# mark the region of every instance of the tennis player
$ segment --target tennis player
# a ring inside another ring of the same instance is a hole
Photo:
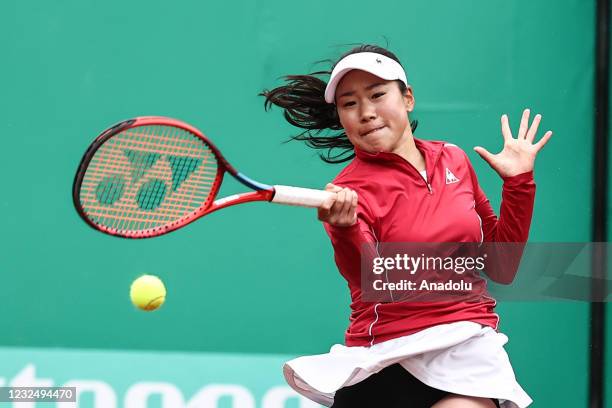
[[[400,61],[392,52],[374,45],[362,45],[349,51],[335,63],[327,83],[318,77],[325,72],[287,77],[286,85],[262,93],[266,98],[266,108],[276,105],[284,109],[287,121],[306,130],[293,138],[325,152],[320,158],[331,163],[350,162],[325,189],[337,193],[317,211],[330,238],[339,271],[347,281],[351,296],[351,314],[344,345],[334,345],[328,353],[297,358],[284,364],[284,375],[289,385],[303,395],[325,406],[344,407],[524,408],[533,401],[518,383],[504,347],[509,338],[498,331],[499,317],[495,312],[496,301],[484,292],[477,302],[367,302],[362,300],[360,260],[362,246],[388,242],[527,242],[535,196],[533,169],[536,155],[552,136],[550,131],[534,143],[541,116],[537,114],[529,127],[530,110],[524,111],[516,139],[512,134],[505,114],[500,118],[504,145],[501,153],[493,154],[481,147],[473,148],[503,179],[502,201],[499,219],[495,214],[477,179],[466,153],[454,144],[414,138],[417,122],[409,119],[416,101]],[[323,130],[339,131],[334,136],[320,135]]]

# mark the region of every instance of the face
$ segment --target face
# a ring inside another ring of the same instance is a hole
[[[387,81],[367,72],[359,70],[352,70],[342,78],[336,89],[336,105],[340,121],[349,139],[354,146],[369,152],[395,152],[409,139],[412,134],[407,113],[412,111],[414,107],[414,98],[410,87],[403,96],[396,81]]]

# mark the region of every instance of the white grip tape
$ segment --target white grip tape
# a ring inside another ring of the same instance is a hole
[[[329,197],[336,193],[326,191],[297,187],[278,185],[273,186],[275,190],[275,194],[271,202],[282,204],[309,207],[314,207],[312,208],[320,207],[323,202]]]

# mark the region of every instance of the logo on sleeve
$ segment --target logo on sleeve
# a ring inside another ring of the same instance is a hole
[[[446,184],[450,184],[459,182],[460,181],[447,167],[446,169]]]

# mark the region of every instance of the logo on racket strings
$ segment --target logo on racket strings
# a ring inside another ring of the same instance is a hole
[[[157,209],[171,193],[176,191],[198,168],[202,162],[201,158],[185,156],[169,155],[130,149],[124,149],[123,152],[130,164],[130,176],[128,181],[124,175],[115,173],[106,176],[96,185],[95,194],[98,202],[105,205],[113,205],[123,197],[129,184],[135,185],[161,160],[166,161],[171,171],[171,185],[169,188],[167,181],[161,178],[153,178],[143,183],[138,189],[135,196],[135,201],[140,209],[149,211]]]

